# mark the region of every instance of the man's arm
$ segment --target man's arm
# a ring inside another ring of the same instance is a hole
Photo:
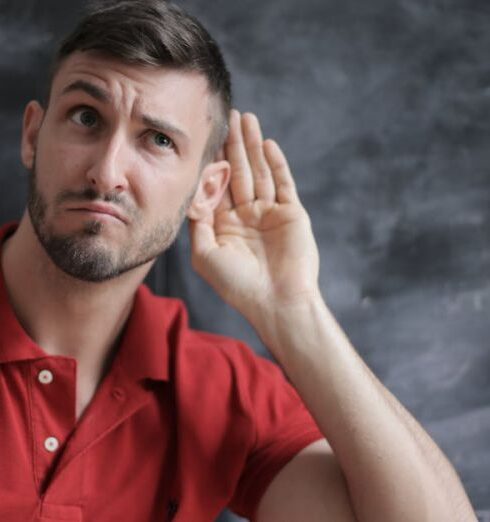
[[[428,435],[362,361],[331,314],[321,296],[318,284],[319,258],[308,216],[300,203],[286,159],[275,142],[263,140],[258,120],[252,115],[241,116],[233,110],[225,153],[231,167],[230,189],[215,212],[190,224],[194,267],[217,291],[222,297],[245,316],[281,365],[314,417],[328,442],[316,443],[297,455],[275,478],[260,503],[258,521],[281,522],[310,520],[415,522],[426,521],[475,521],[475,515],[454,469]]]
[[[318,302],[302,312],[295,310],[294,329],[284,328],[277,338],[283,340],[285,346],[280,346],[282,364],[328,440],[344,476],[347,490],[355,516],[346,514],[344,518],[334,516],[331,510],[344,509],[342,496],[327,497],[331,505],[324,505],[320,502],[312,503],[315,520],[325,520],[327,512],[331,520],[354,521],[459,521],[475,521],[475,516],[457,475],[445,457],[428,435],[386,388],[376,378],[358,356],[322,302]],[[277,476],[278,485],[272,484],[262,501],[258,521],[301,520],[272,515],[279,504],[278,489],[282,489],[280,483],[300,482],[303,471],[294,469],[296,459],[302,459],[298,455],[289,468],[283,468],[284,477]],[[294,497],[294,489],[285,505],[281,506],[285,515],[302,501]],[[330,477],[336,463],[323,457],[323,468],[326,477]],[[330,450],[326,448],[322,453],[328,454]],[[329,479],[330,487],[335,479]]]

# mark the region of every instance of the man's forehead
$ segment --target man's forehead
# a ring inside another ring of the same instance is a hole
[[[144,106],[155,103],[164,106],[174,106],[178,104],[189,107],[194,111],[200,107],[204,109],[203,114],[210,120],[214,96],[210,95],[207,79],[198,72],[173,67],[157,66],[130,63],[94,52],[76,52],[64,59],[61,63],[53,78],[52,95],[58,97],[70,90],[69,86],[81,81],[86,84],[92,85],[110,102],[116,98],[124,96],[134,98],[140,104]],[[194,114],[195,118],[202,111],[198,111]]]

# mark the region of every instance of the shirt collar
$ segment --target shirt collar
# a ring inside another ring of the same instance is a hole
[[[133,308],[124,330],[118,355],[119,361],[126,373],[136,380],[146,379],[169,380],[169,369],[170,345],[174,323],[178,323],[179,308],[177,300],[154,296],[145,285],[141,285],[136,292]]]
[[[19,323],[10,303],[2,272],[0,269],[0,363],[5,363],[46,357],[45,352],[38,346],[34,342],[27,334]],[[14,232],[17,226],[15,223],[10,223],[0,228],[0,246],[8,236]]]
[[[163,380],[169,380],[169,338],[172,334],[174,324],[179,321],[178,315],[185,319],[185,315],[180,314],[181,310],[178,300],[158,297],[152,294],[146,286],[141,285],[136,292],[132,310],[123,331],[119,348],[114,361],[130,379],[138,381],[144,379]],[[10,303],[2,272],[0,268],[0,363],[5,363],[49,357],[28,335],[19,323]],[[0,228],[0,248],[4,240],[15,231],[17,224],[11,223]]]

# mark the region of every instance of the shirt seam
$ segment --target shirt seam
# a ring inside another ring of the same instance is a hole
[[[35,430],[33,412],[34,403],[32,383],[30,377],[31,372],[30,365],[26,365],[26,366],[22,368],[28,391],[28,420],[31,438],[31,444],[32,460],[34,483],[36,489],[36,493],[40,491],[40,479],[37,472],[38,468],[38,456],[36,448],[37,447],[36,442]]]

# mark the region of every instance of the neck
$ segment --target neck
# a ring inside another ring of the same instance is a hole
[[[79,376],[95,383],[99,381],[109,360],[130,312],[136,290],[151,267],[151,262],[139,267],[109,281],[98,283],[79,281],[64,273],[54,265],[38,240],[28,216],[24,215],[18,229],[2,248],[2,267],[7,291],[16,316],[27,333],[47,354],[69,356],[77,359]]]

